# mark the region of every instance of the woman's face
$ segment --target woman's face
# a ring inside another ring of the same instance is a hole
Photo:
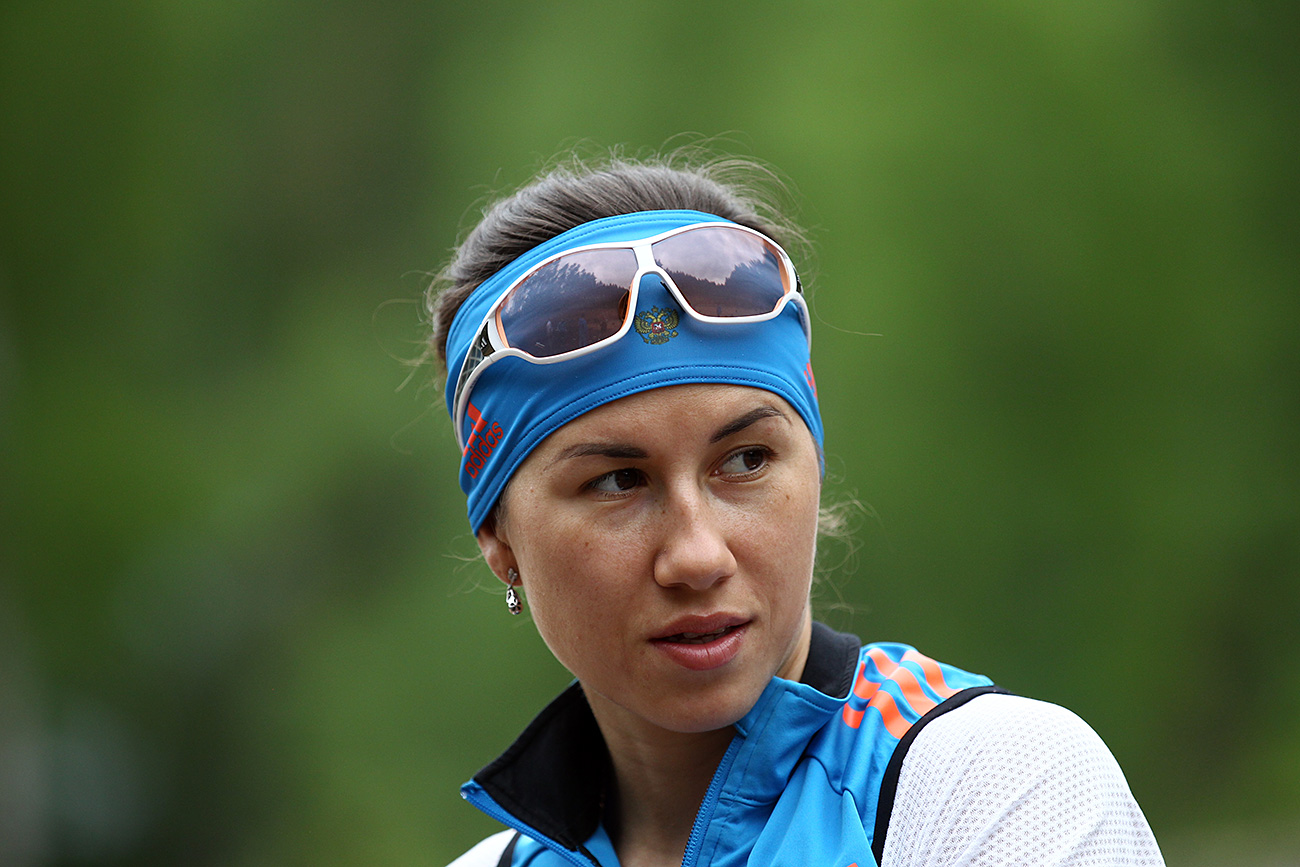
[[[633,727],[647,723],[680,733],[708,731],[728,726],[747,712],[774,674],[798,678],[806,658],[810,626],[809,599],[821,487],[816,444],[800,416],[784,400],[767,391],[732,385],[681,385],[635,394],[598,407],[556,431],[521,464],[507,492],[503,520],[480,531],[479,540],[490,566],[501,577],[517,569],[533,619],[554,656],[579,679],[601,723]]]

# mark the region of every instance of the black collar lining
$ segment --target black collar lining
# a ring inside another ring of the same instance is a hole
[[[834,698],[846,699],[857,673],[857,662],[861,647],[861,640],[855,635],[837,632],[819,622],[813,622],[808,658],[800,681]]]
[[[611,769],[607,748],[580,685],[575,682],[550,703],[529,725],[511,747],[473,778],[500,807],[538,832],[572,851],[581,851],[582,844],[595,832],[601,819],[604,788]],[[833,697],[846,699],[855,676],[861,641],[855,636],[837,632],[815,621],[801,682]]]

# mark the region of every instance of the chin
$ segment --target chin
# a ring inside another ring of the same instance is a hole
[[[657,706],[647,718],[651,722],[667,730],[683,734],[695,734],[719,730],[732,726],[750,710],[761,695],[764,684],[757,688],[732,686],[721,689],[712,689],[694,696],[680,696],[670,702]]]

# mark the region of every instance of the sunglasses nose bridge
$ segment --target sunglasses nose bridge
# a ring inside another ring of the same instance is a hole
[[[650,292],[652,297],[660,297],[659,304],[675,302],[681,306],[687,315],[698,318],[698,314],[672,278],[658,265],[652,263],[649,268],[639,271],[636,283],[638,290],[637,294],[640,299],[646,297],[644,290]]]
[[[639,243],[634,246],[633,249],[636,260],[638,275],[643,274],[648,270],[657,269],[657,265],[654,259],[651,243]]]
[[[646,277],[653,276],[658,280],[662,290],[678,302],[689,315],[698,319],[700,315],[673,278],[658,261],[655,257],[651,244],[643,244],[636,247],[638,270],[637,284]]]
[[[636,271],[632,283],[630,303],[636,304],[639,296],[642,283],[647,279],[657,280],[660,288],[672,295],[677,296],[678,300],[684,303],[679,291],[669,276],[655,260],[651,245],[647,243],[638,244],[633,248],[636,259]],[[653,284],[649,288],[655,288]]]

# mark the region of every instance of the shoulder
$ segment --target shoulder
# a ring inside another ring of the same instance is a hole
[[[1163,865],[1150,829],[1111,753],[1094,730],[1074,713],[1056,705],[1012,695],[981,695],[930,722],[920,731],[902,763],[882,861],[888,867],[910,864],[975,865],[1017,863],[1072,865]]]
[[[976,697],[961,707],[935,719],[921,731],[905,765],[922,763],[955,750],[967,755],[972,750],[998,750],[1010,746],[1029,750],[1029,757],[1059,762],[1066,758],[1100,760],[1113,763],[1110,753],[1094,730],[1072,711],[1054,704],[1011,694],[995,694]]]
[[[452,862],[448,867],[497,867],[506,848],[517,833],[511,829],[506,829],[490,836],[481,841]]]

